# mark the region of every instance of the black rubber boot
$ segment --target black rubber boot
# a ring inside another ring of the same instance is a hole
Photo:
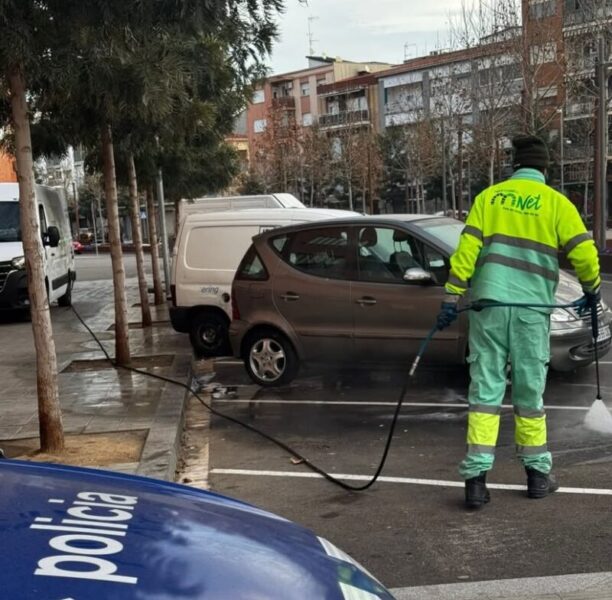
[[[526,467],[525,470],[527,474],[527,494],[529,498],[536,499],[541,499],[555,492],[560,487],[553,475],[544,473],[532,468]]]
[[[479,476],[465,480],[465,504],[468,509],[478,509],[490,501],[490,494],[486,485],[486,471],[483,471]]]

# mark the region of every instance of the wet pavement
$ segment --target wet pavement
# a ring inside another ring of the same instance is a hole
[[[96,343],[78,321],[70,309],[54,306],[51,311],[58,360],[60,393],[65,433],[72,434],[143,430],[148,431],[143,455],[139,463],[116,465],[120,470],[141,472],[161,477],[173,471],[174,451],[169,449],[182,411],[183,390],[173,388],[141,374],[112,369],[63,371],[73,362],[104,357]],[[0,398],[0,447],[4,441],[38,436],[38,423],[34,348],[30,323],[17,319],[14,315],[4,314],[0,318],[0,378],[4,386]],[[167,326],[130,330],[130,345],[133,356],[171,355],[170,366],[149,368],[154,372],[187,380],[191,350],[184,336],[175,333],[168,322],[167,307],[153,307],[153,320],[167,322]],[[107,280],[78,281],[73,292],[74,306],[110,352],[114,354],[114,333],[108,330],[114,319],[112,283]],[[137,294],[137,281],[128,278],[126,287],[128,295],[129,321],[136,323],[140,317]],[[160,447],[153,441],[156,436],[161,436]]]
[[[554,576],[611,571],[612,539],[612,429],[600,434],[583,426],[596,395],[594,367],[574,373],[550,373],[545,398],[548,411],[549,440],[562,490],[548,499],[535,501],[525,498],[525,474],[514,456],[513,417],[509,396],[505,401],[495,469],[491,474],[492,503],[478,513],[465,512],[462,502],[463,487],[456,470],[465,450],[467,373],[461,369],[450,371],[421,369],[409,387],[382,480],[367,492],[349,493],[311,474],[304,466],[294,464],[287,453],[258,436],[216,416],[211,417],[209,455],[211,489],[251,502],[310,527],[348,552],[392,588]],[[352,475],[355,483],[364,483],[377,467],[405,374],[395,371],[305,372],[289,387],[264,390],[250,384],[239,361],[221,358],[214,364],[215,377],[206,386],[215,408],[281,439],[331,474]],[[456,588],[445,594],[433,587],[433,595],[405,590],[397,593],[400,598],[473,598],[506,597],[497,589],[497,595],[461,595]],[[602,395],[612,408],[612,354],[602,361]],[[604,598],[597,588],[579,598]],[[554,592],[554,585],[537,593]]]

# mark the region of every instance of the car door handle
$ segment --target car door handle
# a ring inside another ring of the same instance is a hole
[[[294,301],[299,300],[300,296],[297,294],[292,292],[288,292],[286,293],[281,295],[280,298],[288,302],[290,301]]]
[[[371,297],[362,297],[356,301],[356,303],[362,306],[372,306],[376,304],[377,303],[376,299],[375,299]]]

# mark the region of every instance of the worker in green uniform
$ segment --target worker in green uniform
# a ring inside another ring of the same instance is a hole
[[[545,184],[545,178],[549,164],[549,153],[543,141],[533,135],[513,139],[515,172],[510,179],[489,187],[477,196],[467,218],[458,248],[450,259],[451,269],[438,321],[439,330],[448,326],[457,318],[457,303],[470,286],[471,301],[554,304],[559,272],[558,251],[563,250],[571,262],[585,292],[581,302],[583,309],[596,310],[600,299],[600,274],[597,250],[574,205],[564,196]],[[551,473],[552,458],[547,446],[547,432],[543,400],[549,356],[550,310],[503,307],[493,307],[469,312],[469,354],[470,374],[467,454],[460,465],[460,474],[465,480],[465,499],[467,508],[479,508],[491,499],[486,484],[486,474],[492,468],[498,435],[502,402],[505,393],[507,363],[511,362],[512,398],[514,409],[516,452],[527,472],[527,493],[529,498],[542,498],[559,488]]]

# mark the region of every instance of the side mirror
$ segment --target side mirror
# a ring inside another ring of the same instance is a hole
[[[45,237],[46,245],[47,245],[53,248],[58,247],[60,240],[60,233],[58,228],[54,226],[49,226]]]
[[[421,268],[408,268],[403,277],[404,280],[410,283],[422,283],[420,284],[430,283],[434,282],[434,278],[432,274],[428,272]]]

